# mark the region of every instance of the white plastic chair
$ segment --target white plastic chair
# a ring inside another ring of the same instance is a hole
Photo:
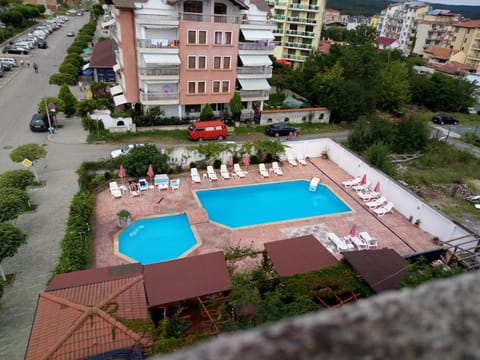
[[[392,202],[388,202],[384,207],[381,207],[373,210],[379,216],[383,216],[387,214],[388,213],[393,213],[393,209],[394,205]]]
[[[269,174],[266,168],[264,163],[260,163],[259,166],[259,171],[261,175],[263,178],[268,177],[269,177]]]
[[[272,162],[272,167],[274,174],[278,176],[282,176],[283,174],[283,172],[278,163],[279,162]]]

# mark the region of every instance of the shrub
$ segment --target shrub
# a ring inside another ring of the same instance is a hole
[[[66,83],[66,84],[71,85],[75,85],[75,78],[76,77],[71,74],[61,73],[57,73],[50,76],[49,80],[49,84],[55,85],[59,85],[60,86]]]
[[[13,225],[9,223],[0,223],[0,262],[2,262],[5,258],[14,256],[18,250],[19,247],[25,242],[26,236],[21,230],[17,228]]]
[[[35,144],[27,144],[19,146],[10,152],[10,159],[14,162],[21,162],[25,159],[28,159],[32,161],[35,161],[45,157],[47,152],[41,145]]]
[[[222,161],[220,159],[216,159],[215,161],[214,159],[213,166],[214,168],[219,169],[222,164]]]
[[[161,153],[158,150],[154,145],[146,145],[144,146],[138,146],[134,148],[125,156],[123,156],[123,161],[126,172],[132,176],[144,176],[146,173],[149,165],[151,164],[157,173],[169,173],[170,168],[168,163],[169,159],[167,154]]]
[[[365,157],[370,164],[381,170],[385,173],[391,176],[394,176],[396,172],[395,166],[393,164],[390,160],[389,156],[390,154],[390,147],[381,143],[376,144],[372,145],[365,151]]]
[[[23,190],[15,188],[9,187],[5,187],[0,189],[0,222],[8,221],[12,220],[16,218],[23,212],[30,209],[31,207],[28,194]]]
[[[63,84],[60,89],[58,97],[60,99],[64,102],[65,106],[63,110],[66,116],[69,117],[76,113],[76,109],[77,101],[76,97],[72,94],[67,84]]]
[[[20,169],[16,170],[12,170],[5,172],[0,175],[0,188],[10,187],[25,190],[27,186],[33,185],[35,182],[34,174],[27,170]]]

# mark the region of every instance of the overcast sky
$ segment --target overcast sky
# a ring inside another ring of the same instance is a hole
[[[441,4],[450,5],[465,5],[476,6],[480,6],[480,0],[424,0],[424,2]]]

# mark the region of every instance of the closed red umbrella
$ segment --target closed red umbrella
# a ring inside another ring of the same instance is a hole
[[[367,174],[364,174],[360,182],[360,185],[366,185],[367,178]]]
[[[119,177],[122,178],[122,182],[123,184],[123,179],[126,175],[126,172],[123,166],[124,165],[120,165],[119,172]]]
[[[244,160],[244,166],[249,166],[249,156],[247,153],[244,157],[243,162]]]
[[[233,158],[233,157],[231,154],[229,160],[228,164],[229,166],[233,166],[233,161],[234,163]]]
[[[351,229],[349,233],[349,234],[351,237],[355,237],[356,235],[356,226],[357,225],[353,224]]]
[[[152,179],[152,178],[154,175],[155,174],[154,171],[152,164],[149,164],[149,166],[147,172],[147,176],[151,177],[150,178],[151,181]]]
[[[374,191],[375,192],[379,193],[380,191],[380,182],[378,181],[375,186]]]

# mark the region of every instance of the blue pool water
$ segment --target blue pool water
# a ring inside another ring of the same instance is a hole
[[[347,212],[352,210],[324,185],[319,185],[316,192],[309,191],[309,181],[301,180],[282,182],[208,190],[200,190],[195,193],[202,205],[208,213],[210,220],[224,225],[233,228],[305,218]]]
[[[178,258],[188,250],[197,245],[197,243],[189,224],[187,216],[183,213],[178,215],[166,216],[143,219],[134,221],[131,225],[121,232],[118,237],[119,247],[119,252],[145,265],[158,262],[170,260]]]

